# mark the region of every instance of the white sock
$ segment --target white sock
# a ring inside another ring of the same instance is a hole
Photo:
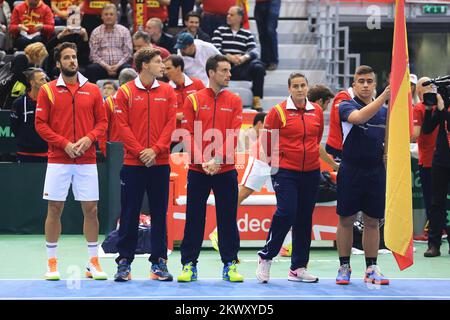
[[[57,247],[57,243],[52,243],[46,242],[46,248],[48,259],[56,258]]]
[[[292,230],[289,230],[289,231],[286,236],[283,243],[283,246],[285,246],[291,243],[292,241]]]
[[[98,242],[89,242],[87,243],[88,247],[88,254],[90,259],[98,256]]]

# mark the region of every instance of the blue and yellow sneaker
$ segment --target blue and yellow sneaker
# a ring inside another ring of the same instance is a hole
[[[382,274],[378,265],[371,265],[366,269],[365,274],[364,280],[366,283],[370,283],[380,285],[389,285],[389,279],[387,278]]]
[[[352,270],[349,264],[345,264],[341,265],[338,271],[338,274],[336,278],[336,284],[343,285],[348,285],[350,282],[350,278]]]
[[[169,272],[167,266],[167,261],[162,258],[158,258],[158,263],[152,263],[151,270],[150,278],[153,280],[166,281],[173,281],[173,277]]]
[[[126,259],[121,259],[118,263],[117,269],[117,273],[114,276],[114,281],[119,282],[125,282],[129,280],[131,280],[131,266]]]
[[[189,263],[184,265],[182,271],[181,275],[179,275],[177,279],[179,283],[180,282],[187,282],[196,281],[197,279],[197,270],[196,266],[194,266],[192,262]]]
[[[234,261],[226,264],[223,269],[223,280],[233,282],[243,282],[244,278],[244,277],[237,272],[236,265],[236,263],[238,262]]]

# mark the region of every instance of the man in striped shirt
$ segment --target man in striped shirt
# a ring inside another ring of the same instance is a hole
[[[250,31],[242,28],[242,23],[244,15],[243,9],[238,6],[233,6],[228,10],[227,21],[227,26],[221,26],[214,31],[212,42],[221,53],[227,56],[232,65],[231,73],[232,75],[231,80],[249,80],[253,82],[252,90],[254,98],[253,101],[253,108],[258,111],[262,111],[261,100],[263,93],[265,70],[263,63],[259,60],[259,56],[254,38]]]

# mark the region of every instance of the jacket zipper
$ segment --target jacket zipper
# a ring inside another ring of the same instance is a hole
[[[147,90],[148,104],[147,108],[148,110],[148,137],[147,148],[150,148],[150,94],[149,90]]]
[[[215,121],[216,107],[217,95],[215,95],[214,98],[214,102],[213,119],[213,123],[212,128],[214,133],[215,125]],[[213,138],[214,140],[210,141],[213,143],[215,140],[215,138],[213,134],[212,140]],[[213,156],[215,157],[216,155],[214,149],[213,152]]]
[[[306,134],[306,125],[304,119],[304,113],[302,113],[302,119],[304,132],[303,133],[303,145],[304,151],[303,149],[304,154],[303,165],[302,171],[305,171],[304,168],[305,170],[306,154],[306,148],[305,144]]]

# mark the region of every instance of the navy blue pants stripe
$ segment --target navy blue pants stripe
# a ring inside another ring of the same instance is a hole
[[[151,253],[149,261],[153,262],[157,262],[159,258],[167,259],[167,242],[166,219],[168,205],[169,189],[170,169],[170,165],[153,166],[148,168],[143,166],[128,166],[124,165],[121,170],[120,174],[121,182],[121,212],[118,244],[119,256],[116,261],[125,258],[131,263],[134,259],[134,254],[137,246],[139,218],[144,192],[147,191],[151,221]]]
[[[312,216],[316,201],[320,178],[320,174],[319,170],[307,172],[299,172],[283,169],[279,169],[277,173],[272,176],[272,180],[277,200],[277,209],[274,214],[265,247],[257,253],[264,259],[272,259],[278,255],[284,240],[290,228],[292,227],[292,246],[291,269],[294,270],[302,267],[306,267],[309,260],[309,256],[311,240]]]
[[[238,254],[240,242],[237,220],[238,183],[236,170],[229,171],[224,173],[211,176],[192,170],[188,170],[187,186],[187,197],[186,222],[184,232],[184,237],[180,248],[181,252],[181,262],[183,265],[191,262],[196,264],[199,256],[204,234],[206,218],[206,210],[207,200],[211,190],[213,191],[215,199],[215,203],[218,233],[218,237],[221,259],[224,264],[238,259]]]

